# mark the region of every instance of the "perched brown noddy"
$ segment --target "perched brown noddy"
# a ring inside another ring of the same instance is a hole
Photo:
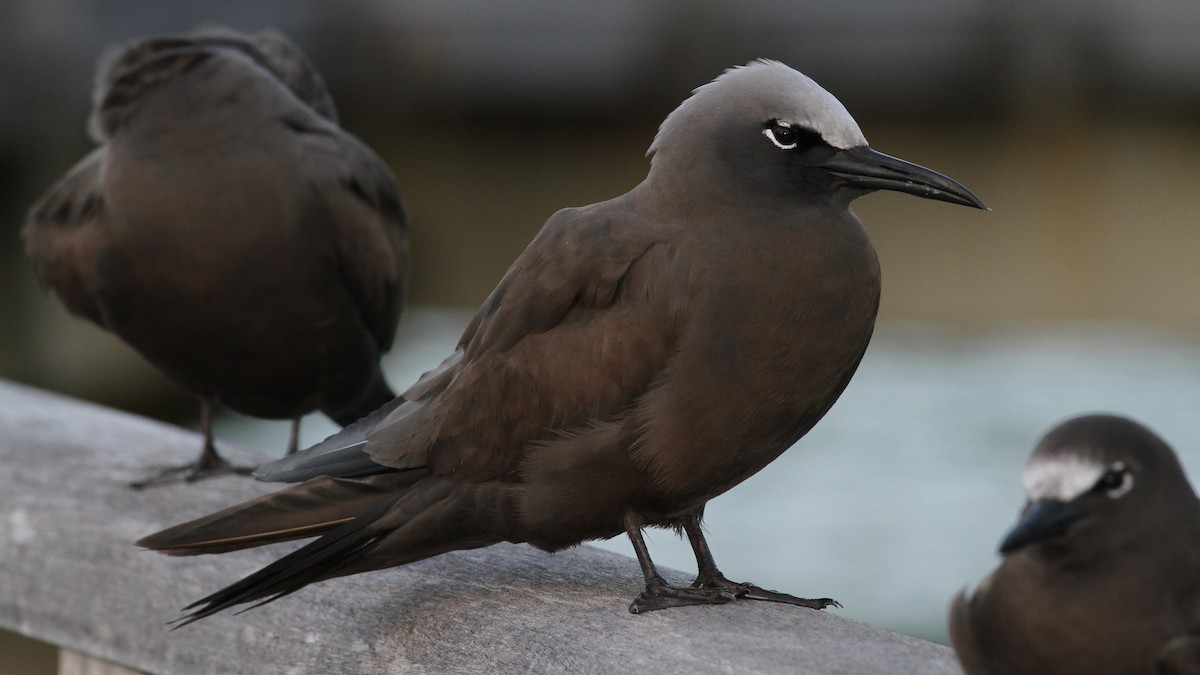
[[[1004,562],[969,595],[961,591],[951,605],[949,624],[951,642],[968,675],[1053,674],[1200,674],[1200,504],[1172,449],[1149,429],[1128,419],[1104,414],[1074,418],[1054,428],[1038,443],[1021,476],[1028,500],[1019,521],[999,546]]]
[[[272,30],[249,36],[225,29],[207,29],[184,35],[146,38],[126,44],[100,62],[90,129],[100,146],[78,164],[32,208],[22,232],[39,280],[57,293],[69,310],[117,334],[173,379],[200,395],[205,446],[197,463],[183,468],[186,479],[230,469],[214,449],[210,420],[214,400],[252,416],[294,419],[288,453],[295,451],[299,417],[318,408],[346,426],[394,398],[379,367],[379,357],[393,343],[407,272],[406,216],[394,181],[385,164],[368,148],[338,126],[334,104],[321,77],[288,39]]]
[[[550,551],[627,532],[645,576],[645,590],[629,608],[634,613],[674,606],[721,603],[742,597],[824,608],[832,599],[804,599],[729,581],[718,571],[699,525],[705,503],[763,468],[808,431],[832,405],[851,378],[872,334],[880,294],[876,253],[848,203],[872,190],[887,189],[983,208],[965,187],[937,173],[873,151],[842,104],[807,77],[774,60],[732,69],[698,90],[664,121],[653,143],[650,173],[633,191],[609,201],[556,213],[519,257],[465,330],[456,352],[390,404],[317,446],[260,469],[259,478],[304,483],[149,536],[137,543],[175,556],[219,552],[321,534],[320,539],[195,604],[191,621],[240,603],[274,599],[314,582],[504,541],[525,542]],[[655,570],[640,532],[646,526],[676,527],[686,532],[696,554],[700,573],[692,587],[671,587]]]

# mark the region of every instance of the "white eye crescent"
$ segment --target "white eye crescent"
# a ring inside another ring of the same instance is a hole
[[[767,137],[774,145],[781,149],[788,150],[796,148],[798,144],[798,135],[795,129],[793,129],[790,123],[773,119],[763,130],[763,135]]]
[[[1133,488],[1134,480],[1132,475],[1123,462],[1116,462],[1097,480],[1094,489],[1102,492],[1111,499],[1118,499]]]

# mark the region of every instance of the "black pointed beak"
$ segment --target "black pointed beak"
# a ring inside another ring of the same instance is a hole
[[[1079,520],[1084,514],[1080,509],[1066,502],[1050,499],[1041,499],[1033,502],[1026,507],[1019,521],[1002,541],[999,550],[1001,554],[1008,554],[1033,543],[1064,534],[1072,524]]]
[[[851,186],[867,190],[890,190],[902,192],[925,198],[988,210],[978,198],[963,185],[944,175],[920,166],[876,151],[865,145],[857,147],[837,150],[833,156],[821,165],[826,170],[848,182]]]

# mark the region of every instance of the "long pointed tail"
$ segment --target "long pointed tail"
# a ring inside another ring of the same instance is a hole
[[[140,540],[137,544],[177,556],[219,552],[323,533],[321,537],[258,571],[184,608],[192,612],[179,620],[178,627],[239,604],[272,602],[309,584],[339,576],[404,564],[453,550],[476,548],[507,539],[501,483],[460,483],[430,476],[422,470],[351,480],[322,477],[282,491],[164,531]],[[253,522],[257,516],[266,519],[266,525]]]
[[[384,474],[352,480],[322,476],[287,489],[257,498],[147,536],[137,541],[136,545],[177,556],[227,552],[278,542],[317,536],[348,522],[429,475],[425,470],[414,470]]]
[[[183,611],[195,610],[175,621],[173,630],[236,605],[258,601],[250,609],[273,601],[298,590],[311,583],[341,575],[340,569],[360,561],[376,547],[387,533],[370,527],[400,500],[402,496],[395,496],[376,505],[368,511],[336,527],[316,540],[254,573],[185,607]]]

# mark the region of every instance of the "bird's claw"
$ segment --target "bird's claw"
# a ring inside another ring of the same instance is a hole
[[[844,607],[839,602],[831,598],[801,598],[787,594],[770,591],[751,585],[747,585],[747,590],[737,596],[741,599],[775,602],[807,607],[820,610],[830,607],[840,608]]]

